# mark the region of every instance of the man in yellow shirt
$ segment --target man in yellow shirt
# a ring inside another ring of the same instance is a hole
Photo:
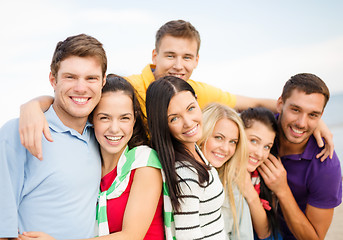
[[[160,27],[156,34],[155,48],[152,53],[152,58],[153,64],[148,64],[139,75],[132,75],[127,78],[135,88],[145,103],[145,97],[146,91],[151,82],[166,75],[172,75],[181,78],[189,83],[194,89],[197,95],[199,105],[202,108],[212,102],[218,102],[229,106],[239,111],[252,107],[262,106],[270,109],[275,112],[276,110],[276,100],[253,98],[243,96],[235,95],[205,83],[195,81],[190,79],[193,70],[197,67],[199,59],[200,37],[199,33],[191,23],[181,20],[167,21],[167,23]],[[142,104],[143,109],[145,109],[145,104]]]

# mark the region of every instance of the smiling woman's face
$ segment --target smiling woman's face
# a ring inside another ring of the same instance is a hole
[[[249,172],[253,172],[259,166],[267,159],[274,141],[275,136],[275,132],[264,124],[258,121],[253,121],[253,122],[250,128],[244,129],[247,136],[248,142],[248,147],[249,155],[247,168]]]
[[[108,92],[103,94],[100,101],[95,110],[93,119],[95,135],[100,145],[101,152],[103,157],[111,155],[115,158],[119,157],[127,145],[128,142],[131,138],[133,133],[133,129],[135,122],[132,99],[128,95],[122,91],[118,91],[114,92]]]
[[[226,161],[230,160],[233,155],[234,155],[239,138],[239,130],[237,124],[231,120],[225,118],[221,118],[223,119],[218,120],[214,128],[212,133],[205,142],[203,152],[206,158],[211,164],[213,166],[217,168],[221,167]]]
[[[196,99],[191,92],[187,91],[181,91],[183,92],[176,93],[171,99],[169,104],[167,113],[168,119],[168,125],[170,132],[174,138],[182,143],[190,149],[194,148],[194,144],[199,140],[202,135],[202,113]]]

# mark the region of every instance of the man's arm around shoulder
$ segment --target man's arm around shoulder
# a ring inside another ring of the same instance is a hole
[[[276,100],[272,99],[259,98],[255,98],[238,95],[236,95],[236,103],[235,107],[234,107],[236,111],[240,112],[249,108],[258,107],[264,107],[270,110],[275,113],[276,113]]]

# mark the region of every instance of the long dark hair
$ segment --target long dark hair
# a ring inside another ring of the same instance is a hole
[[[135,122],[133,129],[133,133],[131,138],[128,143],[129,150],[133,148],[140,145],[148,145],[149,143],[147,135],[147,131],[145,123],[145,117],[141,109],[138,98],[138,95],[132,85],[126,80],[124,78],[114,74],[108,74],[106,78],[106,83],[102,90],[102,94],[109,92],[115,92],[122,91],[132,99]],[[93,119],[93,111],[89,117],[90,123]],[[113,103],[114,105],[117,103]]]
[[[273,113],[269,110],[265,108],[261,107],[255,108],[250,108],[242,112],[241,115],[244,125],[246,129],[251,127],[254,122],[260,122],[266,126],[271,130],[277,135],[278,131],[277,123]],[[266,211],[268,222],[269,231],[271,232],[274,239],[278,239],[279,226],[278,222],[277,207],[277,203],[272,191],[268,188],[264,181],[262,177],[260,177],[260,192],[259,197],[268,201],[272,208],[270,211]],[[275,152],[270,152],[274,155],[276,155]]]
[[[179,78],[172,76],[165,76],[151,83],[147,90],[146,97],[146,107],[149,131],[150,131],[151,143],[152,147],[157,151],[160,160],[164,171],[171,201],[174,211],[178,212],[180,207],[180,197],[182,194],[179,184],[178,178],[181,178],[177,175],[175,166],[176,162],[180,163],[182,166],[193,167],[198,173],[200,183],[203,183],[209,180],[208,168],[195,160],[194,156],[189,152],[186,146],[173,137],[169,130],[167,114],[169,104],[171,99],[177,92],[188,91],[196,98],[193,88],[185,81]]]

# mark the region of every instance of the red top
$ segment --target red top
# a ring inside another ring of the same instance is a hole
[[[107,201],[107,212],[109,228],[110,233],[117,232],[122,230],[122,225],[124,213],[130,192],[135,172],[136,171],[132,169],[129,182],[126,190],[122,193],[120,197],[108,200]],[[164,236],[163,207],[163,199],[161,194],[155,214],[151,224],[144,239],[155,240],[163,240]],[[101,180],[100,188],[102,192],[109,189],[115,178],[117,174],[117,168],[115,167],[112,171],[105,175]]]

